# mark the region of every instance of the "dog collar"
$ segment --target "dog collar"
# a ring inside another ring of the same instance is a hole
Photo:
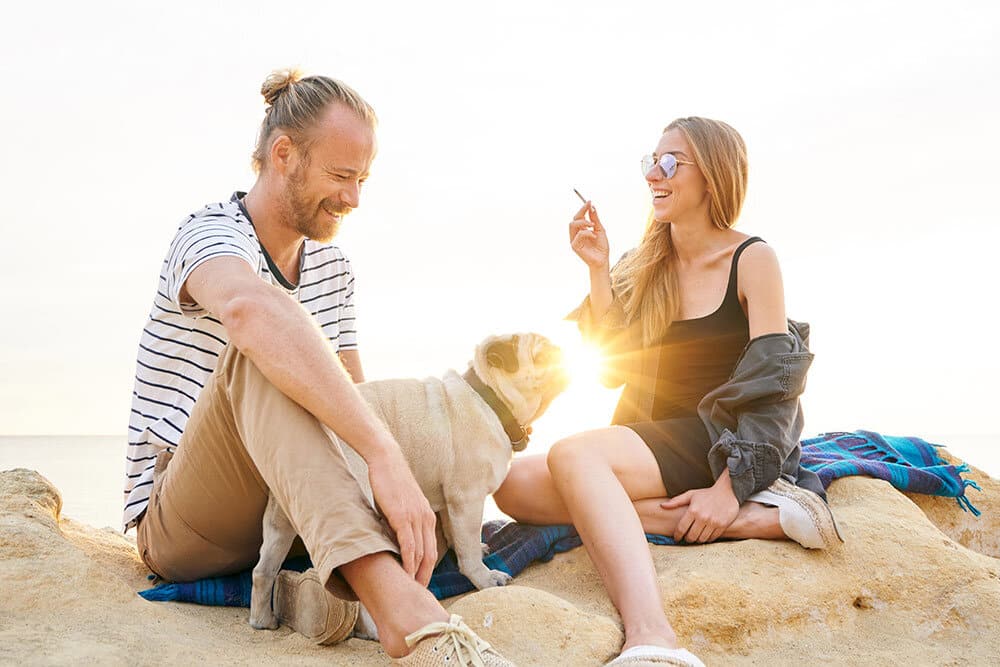
[[[500,420],[503,427],[510,440],[514,451],[521,451],[527,447],[529,431],[519,424],[508,407],[504,404],[494,391],[483,382],[471,366],[462,377],[493,411]]]

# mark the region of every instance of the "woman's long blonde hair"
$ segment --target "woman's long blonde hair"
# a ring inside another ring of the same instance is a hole
[[[632,322],[637,319],[641,322],[644,345],[651,345],[660,339],[679,313],[679,289],[676,271],[676,251],[672,242],[670,223],[655,220],[651,211],[643,237],[638,247],[626,255],[612,270],[612,282],[615,293],[622,297],[627,321]],[[709,213],[711,222],[722,230],[735,225],[744,200],[748,176],[746,148],[743,139],[736,130],[724,122],[700,117],[674,119],[663,131],[677,130],[685,137],[693,153],[692,159],[706,180],[710,199]]]

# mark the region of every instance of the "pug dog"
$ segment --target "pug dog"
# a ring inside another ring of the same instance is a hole
[[[569,383],[560,349],[543,336],[532,332],[488,337],[477,346],[471,364],[464,376],[450,369],[441,378],[380,380],[358,384],[359,392],[397,440],[419,485],[439,519],[445,542],[454,549],[460,571],[479,589],[508,584],[511,577],[504,572],[487,568],[482,560],[481,528],[485,498],[498,488],[507,474],[513,452],[526,448],[530,426]],[[249,624],[259,630],[279,627],[271,605],[271,590],[296,534],[283,509],[272,494],[265,511],[260,559],[254,569]],[[364,459],[329,431],[344,453],[371,506],[375,508]],[[362,607],[356,635],[375,639],[374,623]]]

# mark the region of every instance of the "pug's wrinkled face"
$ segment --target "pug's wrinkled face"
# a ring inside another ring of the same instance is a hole
[[[520,333],[488,337],[477,347],[473,365],[477,374],[505,403],[522,426],[528,426],[542,414],[554,398],[565,389],[569,381],[569,376],[564,366],[561,349],[543,336],[535,333]]]

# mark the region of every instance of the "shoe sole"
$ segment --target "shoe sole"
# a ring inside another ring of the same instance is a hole
[[[838,543],[844,542],[833,514],[826,502],[817,495],[805,489],[800,488],[784,479],[779,478],[768,490],[795,502],[806,510],[818,530],[825,547],[830,548]]]
[[[626,657],[620,656],[607,663],[603,667],[661,667],[665,665],[670,665],[678,667],[706,667],[702,661],[685,649],[664,649],[664,653],[648,654],[637,654]]]
[[[315,570],[311,569],[301,574],[282,570],[276,579],[274,595],[274,611],[280,622],[286,624],[305,637],[318,644],[325,645],[336,643],[348,637],[353,629],[358,617],[358,603],[341,600],[327,591]]]

